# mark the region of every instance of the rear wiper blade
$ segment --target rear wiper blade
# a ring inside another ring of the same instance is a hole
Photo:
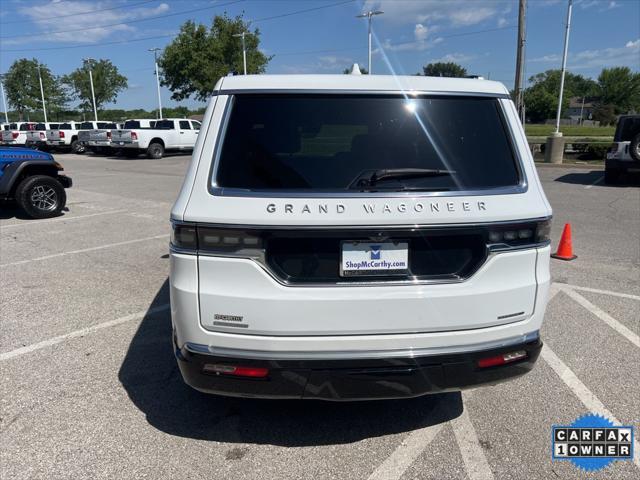
[[[367,176],[361,175],[351,184],[350,188],[358,188],[369,187],[374,185],[381,181],[392,179],[404,179],[421,178],[443,176],[450,176],[457,172],[453,170],[439,169],[409,168],[399,168],[395,169],[381,169],[373,171]]]

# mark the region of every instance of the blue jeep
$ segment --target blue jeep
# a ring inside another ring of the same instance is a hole
[[[0,200],[14,200],[31,218],[47,218],[59,215],[66,203],[66,197],[65,188],[70,188],[72,184],[71,178],[59,173],[63,170],[62,165],[55,161],[51,154],[31,149],[13,148],[0,148]]]

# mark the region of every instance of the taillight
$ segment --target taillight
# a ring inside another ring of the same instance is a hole
[[[65,136],[64,131],[59,131],[59,138],[65,138]]]
[[[490,248],[500,248],[500,246],[515,247],[542,244],[549,242],[550,236],[551,219],[546,219],[538,222],[511,224],[502,224],[489,228],[487,240]]]
[[[109,138],[109,141],[112,137],[111,131],[107,131],[106,134],[108,140]]]
[[[19,134],[19,132],[12,132],[12,138],[14,139],[18,138]]]
[[[134,140],[138,140],[138,138],[137,133],[132,131],[131,134],[131,139]]]
[[[45,139],[45,134],[44,132],[41,132],[39,133],[40,139]]]
[[[269,372],[268,368],[258,367],[252,367],[217,364],[205,364],[203,367],[203,373],[207,374],[224,375],[255,378],[266,378]]]
[[[522,350],[520,351],[510,352],[495,356],[484,358],[478,360],[478,367],[485,368],[497,366],[515,362],[523,359],[527,358],[527,352]]]
[[[171,245],[182,252],[187,253],[195,253],[200,252],[227,255],[237,255],[245,257],[258,257],[264,255],[264,241],[259,231],[255,231],[199,226],[184,224],[172,223]]]

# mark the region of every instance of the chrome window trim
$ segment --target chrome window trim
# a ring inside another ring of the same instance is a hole
[[[468,345],[440,347],[410,348],[387,350],[365,350],[323,351],[314,352],[306,351],[272,351],[250,350],[211,346],[189,342],[184,343],[184,347],[188,352],[239,359],[276,360],[329,360],[352,359],[381,358],[408,358],[474,352],[532,342],[540,338],[539,331],[534,331],[527,334],[519,335],[500,340],[496,340]],[[404,333],[394,334],[345,335],[338,337],[396,335],[412,335]],[[477,329],[449,331],[452,333],[467,332],[475,330],[483,330],[494,327],[486,327]],[[210,332],[219,335],[235,335],[231,332]],[[254,335],[242,333],[242,337],[249,336],[274,337],[267,335]],[[336,337],[329,335],[324,335],[321,337]],[[302,335],[292,337],[307,337]]]
[[[524,159],[515,140],[515,133],[507,119],[507,113],[501,101],[497,101],[500,112],[500,118],[513,154],[516,168],[520,180],[516,185],[505,187],[475,190],[445,191],[414,191],[400,192],[396,191],[380,192],[332,191],[324,192],[318,191],[256,190],[222,187],[218,186],[216,182],[220,158],[235,98],[235,94],[276,93],[339,94],[348,94],[352,93],[373,95],[386,94],[407,94],[407,91],[337,90],[303,90],[260,89],[256,90],[222,90],[219,94],[225,94],[229,96],[225,105],[221,125],[214,148],[214,152],[207,180],[207,189],[211,195],[222,197],[278,198],[282,199],[297,198],[426,198],[441,197],[478,196],[521,194],[528,192],[528,184],[524,166]],[[480,94],[465,92],[444,92],[410,91],[416,95],[453,96],[486,97],[498,99],[510,99],[509,95],[501,95],[484,93]]]
[[[542,242],[533,242],[529,244],[510,246],[505,244],[487,245],[486,255],[483,262],[479,264],[477,268],[466,277],[439,279],[420,279],[416,277],[399,280],[363,280],[362,282],[352,281],[314,282],[290,282],[282,279],[271,269],[265,257],[265,253],[262,249],[259,255],[250,256],[242,253],[222,253],[182,249],[170,244],[170,253],[191,255],[199,257],[216,258],[228,258],[250,260],[257,264],[269,277],[282,286],[295,288],[368,287],[391,286],[422,285],[456,284],[465,282],[473,278],[489,260],[500,254],[525,250],[545,248],[551,244],[550,240]],[[257,229],[262,230],[268,229],[285,230],[297,229],[304,230],[359,230],[366,229],[373,230],[378,228],[391,229],[414,229],[483,227],[520,224],[549,221],[553,218],[549,216],[526,220],[448,224],[393,225],[373,226],[360,225],[356,226],[343,225],[339,226],[300,226],[282,225],[272,226],[250,225],[216,224],[193,222],[182,222],[171,220],[174,224],[245,230]]]

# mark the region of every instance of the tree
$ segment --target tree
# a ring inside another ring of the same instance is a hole
[[[125,90],[128,86],[127,78],[119,73],[118,68],[105,58],[98,61],[91,61],[91,67],[95,96],[96,109],[99,110],[106,104],[115,101],[120,91]],[[63,78],[63,82],[68,85],[73,92],[76,98],[80,100],[79,108],[85,111],[92,111],[93,107],[90,80],[88,65],[84,65]]]
[[[248,32],[245,37],[247,64],[247,73],[255,74],[264,73],[267,64],[272,57],[267,57],[258,49],[260,42],[260,32],[257,28],[250,32],[250,23],[244,21],[242,15],[230,18],[225,14],[221,16],[215,16],[209,29],[204,25],[189,21],[183,24],[178,35],[165,49],[158,60],[161,70],[162,83],[172,91],[172,99],[182,100],[194,95],[197,100],[204,101],[209,98],[218,80],[231,72],[243,72],[243,56],[241,39],[233,36],[242,32]]]
[[[448,77],[467,77],[467,70],[463,67],[453,62],[437,62],[435,63],[430,63],[423,67],[423,76]]]
[[[599,102],[594,106],[592,115],[594,120],[599,121],[601,125],[606,126],[615,123],[616,120],[615,109],[614,105],[601,103]]]
[[[533,122],[543,122],[547,119],[554,118],[557,112],[558,100],[561,74],[561,70],[549,70],[532,76],[529,79],[531,86],[524,90],[524,102],[526,109],[527,117]],[[563,99],[563,110],[567,108],[571,97],[590,97],[597,96],[598,92],[598,86],[596,82],[591,79],[570,72],[566,72]]]
[[[41,94],[38,73],[38,66],[40,67],[40,71],[47,110],[53,112],[63,109],[68,99],[67,95],[59,77],[53,75],[47,66],[39,63],[36,59],[21,58],[13,63],[6,74],[4,82],[8,102],[18,113],[20,120],[22,120],[26,111],[42,110]]]
[[[604,68],[601,72],[598,78],[598,83],[600,99],[603,105],[613,105],[616,114],[625,113],[634,110],[640,110],[640,73],[633,73],[629,67],[614,67],[612,68]]]

